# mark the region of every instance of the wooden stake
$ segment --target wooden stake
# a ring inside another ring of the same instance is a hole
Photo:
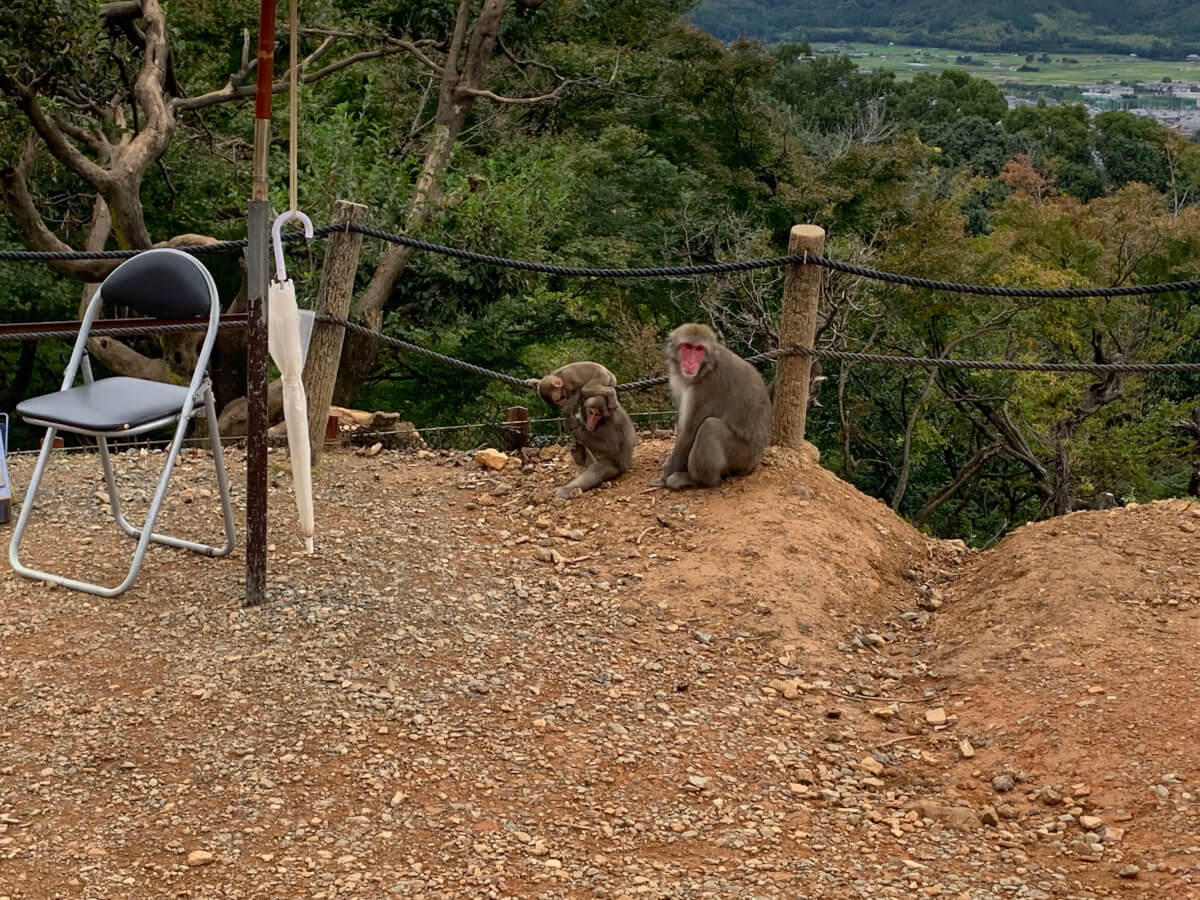
[[[318,319],[314,324],[303,374],[303,382],[306,390],[311,453],[314,464],[318,462],[326,436],[330,405],[335,387],[344,338],[344,328],[330,323],[318,321],[321,316],[328,315],[343,319],[348,317],[363,236],[355,232],[335,231],[330,235],[315,309]],[[338,199],[335,203],[333,225],[360,225],[366,213],[366,206]]]
[[[528,445],[530,436],[530,425],[528,408],[523,407],[511,407],[507,409],[506,422],[507,426],[506,433],[506,450],[511,453]]]
[[[804,440],[812,358],[801,356],[785,356],[777,360],[773,408],[772,443],[798,450]],[[822,269],[815,264],[791,264],[785,275],[780,334],[781,347],[813,347],[822,282]],[[815,225],[796,225],[791,229],[788,254],[820,256],[824,252],[825,230]]]

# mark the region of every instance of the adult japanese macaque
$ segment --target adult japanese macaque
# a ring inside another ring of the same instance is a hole
[[[673,489],[716,486],[725,475],[746,474],[757,466],[769,441],[772,415],[771,402],[766,385],[756,368],[726,348],[708,325],[686,322],[669,335],[665,350],[670,386],[678,408],[675,445],[663,468],[663,475],[652,483]]]
[[[537,386],[538,392],[546,402],[556,406],[564,406],[577,395],[582,398],[603,395],[611,412],[619,406],[615,389],[617,382],[615,375],[603,365],[589,361],[580,361],[563,366],[540,379]]]
[[[615,391],[611,391],[614,405],[610,406],[608,394],[602,393],[585,397],[581,391],[569,400],[564,408],[567,427],[575,441],[572,456],[577,465],[586,467],[573,480],[555,490],[555,497],[568,500],[578,490],[583,493],[628,471],[632,464],[633,449],[636,442],[636,434],[631,418],[615,400]]]

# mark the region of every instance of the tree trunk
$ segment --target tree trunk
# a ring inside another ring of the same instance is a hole
[[[441,188],[455,144],[473,107],[485,68],[495,47],[501,21],[509,0],[486,0],[472,29],[470,25],[471,0],[460,0],[453,35],[442,74],[434,127],[404,223],[406,234],[417,232],[430,221],[442,204]],[[384,308],[397,282],[403,275],[415,249],[404,245],[390,244],[355,306],[358,319],[367,327],[377,330],[382,326]],[[333,403],[351,407],[363,383],[375,368],[379,341],[365,335],[350,333],[345,336]]]
[[[1072,467],[1069,444],[1079,426],[1101,408],[1123,396],[1123,380],[1119,373],[1107,373],[1098,381],[1091,384],[1078,404],[1057,422],[1054,429],[1055,457],[1053,465],[1052,500],[1055,515],[1062,515],[1072,510],[1073,506],[1070,490]],[[1098,336],[1094,336],[1092,341],[1096,363],[1106,363],[1110,360],[1105,355]]]
[[[113,219],[113,230],[119,247],[130,249],[146,249],[152,245],[152,240],[145,222],[144,211],[140,196],[140,187],[142,179],[142,172],[127,171],[113,177],[106,189],[101,192],[108,204]]]
[[[248,416],[248,401],[246,396],[241,396],[228,403],[222,408],[218,417],[218,428],[222,437],[244,436],[247,432]],[[267,419],[270,421],[280,415],[283,409],[283,398],[282,381],[277,379],[269,383],[267,391]]]
[[[307,403],[311,456],[314,463],[320,460],[345,334],[343,327],[318,321],[314,323],[303,374]],[[316,304],[316,314],[342,318],[347,316],[352,296],[362,239],[360,233],[335,233],[330,236]],[[362,205],[339,200],[335,204],[334,225],[351,225],[360,223],[366,211]]]

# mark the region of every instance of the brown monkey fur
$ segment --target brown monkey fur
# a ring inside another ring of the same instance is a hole
[[[652,483],[675,489],[696,486],[714,487],[725,475],[748,473],[756,467],[769,441],[772,415],[771,402],[766,385],[756,368],[726,348],[708,325],[685,322],[668,336],[665,353],[671,389],[679,411],[675,447],[663,467],[663,475]]]
[[[584,398],[602,394],[606,399],[609,410],[614,412],[619,406],[615,389],[617,380],[613,373],[601,364],[589,361],[580,361],[560,367],[540,380],[537,387],[539,393],[546,402],[556,406],[563,406],[576,394]]]
[[[560,499],[570,498],[576,489],[587,491],[628,471],[631,466],[636,434],[632,421],[618,402],[610,406],[606,392],[585,398],[580,392],[564,406],[567,425],[576,443],[571,453],[577,465],[586,466],[573,480],[555,490],[555,496]]]

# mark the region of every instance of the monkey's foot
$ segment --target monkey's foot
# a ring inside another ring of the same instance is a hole
[[[581,488],[565,485],[555,489],[555,495],[556,499],[563,500],[573,499],[582,496],[583,492]]]
[[[690,487],[697,485],[687,472],[675,472],[666,478],[664,483],[669,489],[678,490]]]

